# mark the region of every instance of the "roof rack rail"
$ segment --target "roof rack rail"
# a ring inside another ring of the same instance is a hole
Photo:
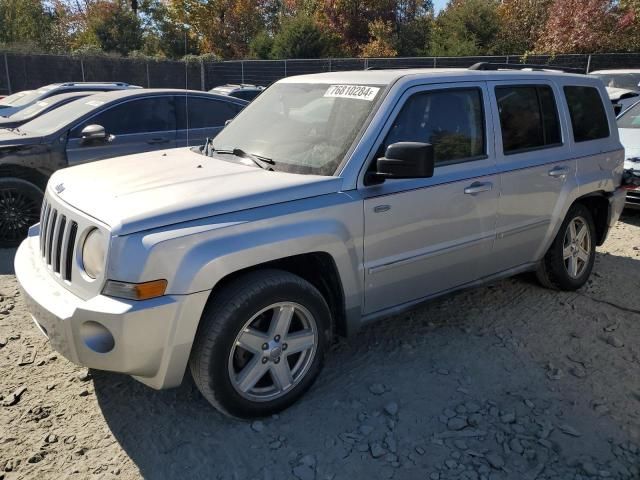
[[[60,85],[66,86],[83,85],[110,85],[125,86],[129,86],[129,84],[125,82],[112,81],[98,82],[100,81],[95,81],[93,82],[64,82]]]
[[[536,71],[547,71],[551,70],[555,71],[559,71],[567,73],[572,73],[585,74],[584,70],[579,68],[553,65],[525,64],[507,63],[478,62],[467,69],[472,70],[486,71],[507,70],[517,70],[530,69]]]

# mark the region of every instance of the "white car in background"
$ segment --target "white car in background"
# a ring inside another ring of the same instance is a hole
[[[625,170],[632,170],[640,172],[640,102],[636,102],[632,107],[627,109],[617,120],[620,140],[625,149],[625,162],[624,166]],[[627,190],[626,207],[631,208],[640,209],[640,187]]]
[[[618,69],[614,70],[601,70],[590,72],[589,75],[599,78],[603,81],[610,99],[613,104],[616,115],[621,113],[640,100],[640,69]]]

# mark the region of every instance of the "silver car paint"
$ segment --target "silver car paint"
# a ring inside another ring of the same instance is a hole
[[[385,94],[335,177],[315,177],[262,171],[252,167],[211,159],[181,149],[130,156],[61,171],[52,177],[47,196],[56,197],[51,186],[63,183],[66,188],[58,198],[59,208],[88,219],[97,219],[110,235],[105,275],[78,290],[51,274],[43,282],[74,297],[69,313],[55,315],[55,308],[37,307],[51,301],[29,287],[29,278],[47,273],[38,257],[38,226],[34,227],[16,256],[16,275],[26,291],[27,301],[49,322],[79,322],[97,299],[108,304],[114,328],[121,328],[132,308],[146,319],[155,316],[163,333],[156,340],[139,337],[137,341],[161,343],[159,357],[148,367],[137,355],[120,365],[102,358],[98,368],[121,370],[158,389],[180,383],[202,310],[212,288],[229,273],[284,257],[322,251],[333,258],[344,294],[348,331],[354,331],[366,322],[449,291],[532,268],[548,248],[573,200],[591,192],[608,192],[611,196],[611,223],[616,221],[621,211],[620,181],[623,157],[612,111],[610,115],[611,137],[601,141],[574,144],[561,88],[565,84],[594,86],[607,98],[601,82],[574,75],[518,72],[419,71],[400,72],[350,72],[313,75],[282,80],[336,83],[388,84]],[[369,188],[363,184],[364,173],[407,95],[416,90],[473,86],[482,89],[486,114],[487,158],[436,169],[434,178],[389,181]],[[493,81],[517,84],[548,83],[555,89],[563,135],[563,146],[510,156],[502,155],[498,117],[493,96]],[[144,317],[144,307],[100,295],[106,278],[131,282],[168,279],[168,301],[186,302],[188,309],[161,309],[152,300]],[[478,182],[490,187],[476,194],[465,194],[465,189]],[[74,357],[70,359],[89,366],[96,366],[90,355]],[[567,169],[557,176],[548,174],[556,168]]]

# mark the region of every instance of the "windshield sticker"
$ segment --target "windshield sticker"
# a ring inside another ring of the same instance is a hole
[[[100,106],[104,104],[104,101],[101,101],[94,100],[86,102],[86,105],[88,105],[96,107]]]
[[[323,96],[326,97],[333,97],[357,99],[372,101],[375,97],[379,90],[380,89],[376,87],[353,85],[331,85]]]

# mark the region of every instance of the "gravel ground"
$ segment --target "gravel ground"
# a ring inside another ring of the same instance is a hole
[[[640,350],[636,341],[640,336],[640,214],[626,214],[599,251],[593,276],[586,287],[575,293],[546,291],[525,276],[449,296],[414,311],[371,326],[356,337],[336,344],[317,383],[299,403],[278,416],[247,423],[224,418],[208,405],[188,378],[180,388],[157,393],[123,375],[81,369],[55,354],[30,321],[11,271],[13,251],[0,251],[0,480],[31,478],[87,478],[326,479],[545,479],[640,478]],[[36,350],[33,363],[19,365],[24,357]]]

